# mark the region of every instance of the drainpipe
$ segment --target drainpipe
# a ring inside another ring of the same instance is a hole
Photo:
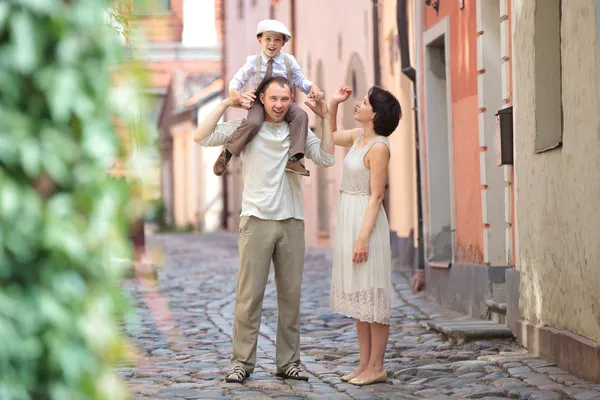
[[[411,64],[409,48],[409,34],[407,14],[407,0],[397,0],[397,27],[399,38],[399,43],[401,58],[401,71],[413,84],[413,95],[415,104],[414,108],[415,128],[415,143],[416,175],[417,206],[418,232],[418,253],[417,268],[423,270],[425,266],[424,257],[424,245],[422,201],[421,179],[420,156],[418,112],[418,104],[416,71]],[[416,0],[414,6],[419,7],[417,0]]]
[[[295,39],[296,37],[296,10],[295,6],[296,4],[295,0],[290,0],[290,17],[291,33],[293,38]],[[292,40],[291,52],[292,54],[296,54],[296,40]]]
[[[296,48],[297,48],[296,44],[297,40],[296,33],[297,32],[296,25],[296,4],[295,0],[290,0],[290,28],[292,36],[291,50],[291,54],[296,54]],[[298,95],[298,89],[296,85],[292,85],[293,94],[296,100],[295,101],[299,98]],[[320,89],[323,90],[323,88]]]
[[[373,44],[374,66],[374,83],[377,87],[381,85],[381,73],[380,60],[379,37],[379,0],[372,0],[373,36]]]
[[[226,65],[226,42],[227,44],[226,35],[227,32],[226,27],[226,1],[222,0],[220,9],[221,15],[221,27],[222,31],[221,38],[221,77],[224,81],[223,96],[225,98],[229,96],[228,90],[228,86],[226,83],[226,76],[227,72]],[[228,182],[228,177],[226,173],[222,177],[222,200],[221,227],[224,231],[228,229],[228,224],[229,210],[228,203],[229,199]]]

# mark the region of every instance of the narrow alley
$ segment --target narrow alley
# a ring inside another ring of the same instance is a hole
[[[385,366],[391,379],[386,383],[360,388],[340,381],[340,376],[351,371],[358,361],[358,346],[353,320],[331,314],[328,306],[329,293],[330,255],[327,251],[307,250],[303,290],[301,334],[302,340],[302,362],[311,375],[309,382],[287,381],[274,377],[274,345],[277,318],[276,299],[272,275],[269,280],[264,301],[257,370],[244,385],[225,383],[222,378],[229,366],[231,332],[237,267],[237,235],[229,233],[155,235],[150,238],[149,247],[164,251],[164,260],[159,268],[156,288],[152,286],[153,280],[130,280],[126,288],[136,303],[136,318],[126,324],[126,330],[139,351],[138,358],[120,366],[119,373],[124,376],[136,399],[358,399],[468,398],[573,399],[600,399],[600,386],[580,380],[545,360],[532,356],[511,340],[471,342],[454,347],[426,327],[427,319],[450,316],[420,295],[413,295],[404,274],[395,273],[392,324]]]

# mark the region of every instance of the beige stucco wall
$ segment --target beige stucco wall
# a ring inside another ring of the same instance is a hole
[[[390,229],[400,237],[408,237],[415,226],[416,210],[416,184],[414,126],[413,100],[411,95],[413,88],[412,82],[402,73],[398,45],[394,38],[397,34],[396,8],[397,0],[384,0],[381,5],[380,44],[381,66],[381,81],[382,87],[390,91],[399,99],[403,114],[397,130],[389,137],[392,148],[389,172]],[[409,30],[413,27],[412,7],[408,6],[408,20]],[[412,50],[414,46],[412,29],[409,33],[409,45]],[[412,55],[411,64],[416,68],[416,61]],[[397,56],[393,57],[395,51]],[[416,239],[416,228],[414,234]]]
[[[173,139],[173,160],[174,166],[173,175],[174,183],[173,204],[174,222],[176,226],[182,228],[191,225],[197,230],[210,232],[220,229],[220,222],[222,207],[222,180],[213,173],[212,168],[214,161],[220,153],[220,148],[210,148],[199,146],[193,141],[195,127],[192,121],[184,121],[171,127],[171,132]],[[221,100],[220,96],[199,109],[197,119],[202,120]]]
[[[546,0],[513,0],[514,26],[513,44],[514,55],[516,205],[518,252],[518,267],[521,272],[521,290],[520,307],[523,318],[580,334],[593,340],[600,341],[600,250],[600,214],[597,209],[600,202],[600,141],[599,128],[597,15],[594,0],[571,0],[562,2],[562,98],[564,118],[563,143],[562,148],[539,154],[533,154],[536,129],[534,114],[536,101],[535,76],[534,16],[536,4],[540,8]]]

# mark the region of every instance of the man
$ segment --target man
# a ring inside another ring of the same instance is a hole
[[[265,82],[259,98],[265,108],[265,120],[258,134],[244,149],[243,189],[239,244],[240,263],[238,275],[234,316],[232,368],[225,377],[226,382],[242,383],[255,369],[257,342],[261,318],[263,298],[272,259],[274,265],[278,307],[278,321],[276,345],[276,375],[287,379],[308,380],[308,376],[300,365],[300,341],[299,328],[301,285],[304,265],[305,241],[300,176],[286,171],[290,141],[289,125],[284,121],[293,101],[291,87],[284,77],[275,77]],[[305,103],[316,114],[322,118],[324,125],[321,141],[309,129],[304,155],[318,165],[329,167],[334,164],[334,143],[327,116],[328,112],[325,102],[321,99]],[[234,106],[234,101],[229,97],[204,119],[195,133],[195,142],[205,146],[219,146],[227,143],[229,138],[240,124],[240,120],[217,124],[227,108]],[[243,94],[243,103],[248,108],[250,103],[257,100],[251,92]]]

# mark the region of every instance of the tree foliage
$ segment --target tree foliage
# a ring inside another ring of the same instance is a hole
[[[121,63],[124,49],[123,41],[107,18],[114,11],[114,22],[126,27],[126,17],[107,0],[7,0],[0,4],[0,399],[122,399],[127,395],[110,366],[122,358],[127,346],[120,333],[119,324],[127,305],[119,285],[125,267],[117,260],[130,257],[131,249],[127,237],[131,206],[128,184],[122,179],[114,179],[108,172],[117,159],[128,156],[114,126],[124,127],[135,136],[125,136],[142,146],[146,129],[141,122],[137,88],[141,79],[136,69]]]

